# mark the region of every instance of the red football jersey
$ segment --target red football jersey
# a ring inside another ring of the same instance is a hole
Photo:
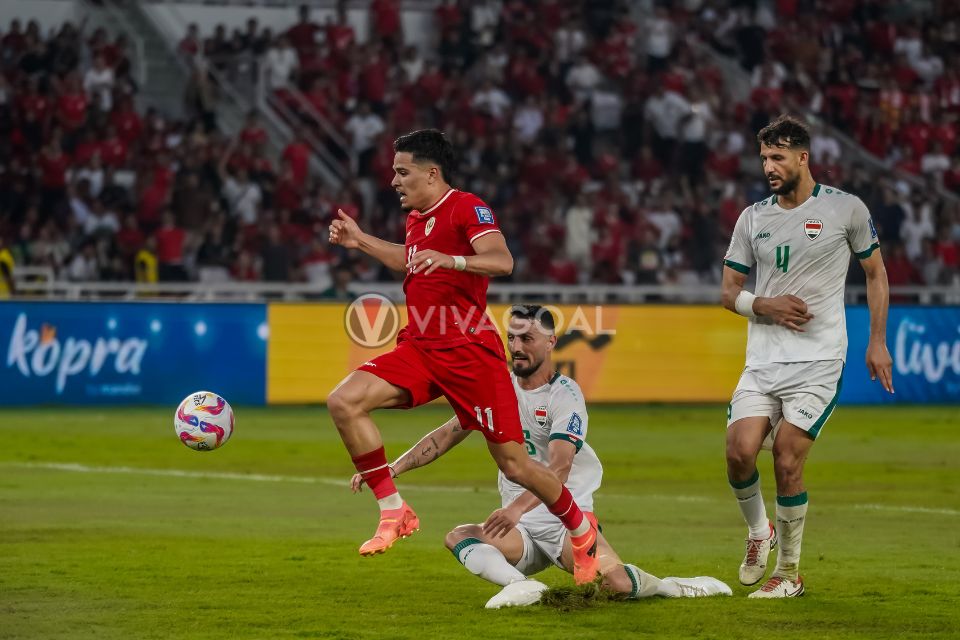
[[[422,265],[416,274],[408,271],[404,281],[408,319],[405,335],[418,340],[421,346],[428,348],[447,348],[468,342],[479,343],[503,355],[502,342],[494,324],[485,313],[489,277],[452,269],[440,268],[425,276],[426,265]],[[489,233],[501,233],[492,209],[475,195],[450,188],[438,202],[423,211],[411,211],[407,218],[405,248],[408,262],[419,251],[430,249],[449,255],[475,255],[471,242]]]

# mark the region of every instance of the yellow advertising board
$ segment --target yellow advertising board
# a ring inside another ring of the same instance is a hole
[[[559,305],[551,308],[558,319],[558,343],[553,359],[562,372],[576,378],[589,402],[728,402],[744,364],[746,324],[743,319],[719,307],[691,306],[583,306]],[[396,330],[407,322],[405,309],[374,301],[373,305],[354,306],[348,314],[346,304],[270,304],[268,311],[270,334],[268,352],[267,403],[322,403],[336,384],[358,365],[393,348]],[[497,326],[504,327],[509,305],[494,305],[488,310]],[[358,343],[379,344],[366,348]]]

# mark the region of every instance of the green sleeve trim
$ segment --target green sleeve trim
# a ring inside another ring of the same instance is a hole
[[[812,192],[812,197],[816,197],[818,196],[821,189],[821,184],[817,183],[814,188]]]
[[[776,501],[779,506],[792,507],[800,506],[808,503],[808,493],[806,491],[794,496],[777,496]]]
[[[730,260],[724,260],[723,264],[728,267],[743,274],[750,274],[750,267],[740,264]]]
[[[548,384],[552,385],[555,381],[559,379],[560,375],[561,375],[559,371],[556,371],[549,381]]]
[[[747,488],[758,482],[760,478],[759,472],[756,468],[751,477],[745,481],[740,482],[736,482],[728,479],[729,483],[733,489],[737,489],[738,490]]]
[[[577,438],[568,434],[562,433],[554,433],[549,436],[549,441],[560,440],[568,442],[576,446],[576,452],[580,451],[583,445],[583,440]]]
[[[879,248],[880,244],[875,242],[869,247],[865,251],[855,253],[856,257],[861,260],[864,260],[870,257],[875,250]]]
[[[482,544],[482,541],[476,538],[468,537],[470,538],[466,538],[457,544],[452,550],[453,555],[459,560],[459,553],[465,548],[474,544]]]

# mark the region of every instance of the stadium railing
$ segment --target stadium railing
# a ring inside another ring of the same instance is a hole
[[[148,301],[324,301],[323,289],[308,283],[233,282],[219,283],[181,283],[75,282],[55,280],[49,271],[18,268],[15,274],[19,298],[27,299]],[[508,303],[534,300],[570,304],[720,304],[720,285],[573,285],[494,283],[489,290],[488,299],[490,303]],[[960,286],[892,286],[890,290],[891,300],[898,304],[934,305],[960,305]],[[354,283],[349,286],[350,293],[356,296],[375,293],[397,302],[403,301],[402,283]],[[847,286],[845,296],[847,304],[866,304],[866,288],[862,286]]]

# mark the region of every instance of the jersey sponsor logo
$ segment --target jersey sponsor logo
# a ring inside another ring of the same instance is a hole
[[[425,235],[429,236],[433,229],[435,225],[436,221],[435,217],[431,217],[426,223],[425,228]]]
[[[547,406],[539,406],[534,410],[534,415],[536,422],[542,426],[546,424],[547,420]]]
[[[582,419],[577,413],[573,413],[570,419],[566,428],[567,432],[578,436],[582,436]]]
[[[760,232],[755,236],[755,240],[759,241],[760,240],[768,239],[772,236],[770,232]]]
[[[493,214],[490,208],[486,207],[476,206],[475,210],[479,224],[494,224],[494,219]]]
[[[807,236],[810,240],[814,240],[821,234],[823,227],[822,221],[818,219],[807,219],[804,223],[804,230]]]
[[[878,234],[871,216],[869,219],[868,217],[868,224],[871,232],[871,236],[874,240],[878,238]]]
[[[812,413],[804,409],[799,409],[798,408],[797,413],[809,419],[813,419],[814,417]]]

